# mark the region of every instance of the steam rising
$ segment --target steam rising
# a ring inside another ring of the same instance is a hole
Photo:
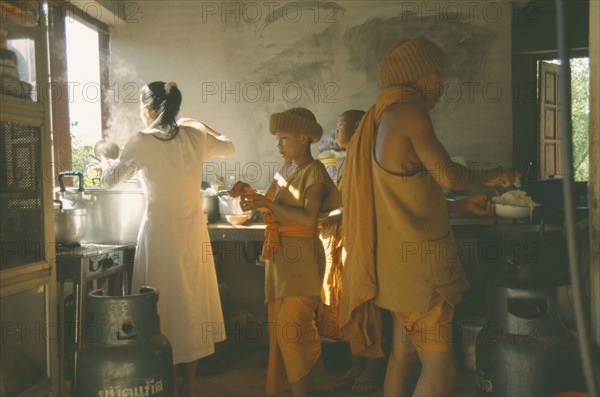
[[[139,98],[141,88],[144,84],[133,66],[122,58],[117,56],[111,55],[110,78],[111,84],[105,102],[109,112],[110,116],[108,123],[108,127],[105,132],[108,139],[114,141],[122,148],[130,138],[144,127],[140,117]]]

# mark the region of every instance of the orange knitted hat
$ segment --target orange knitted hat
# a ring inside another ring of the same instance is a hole
[[[305,108],[299,107],[287,110],[283,112],[271,114],[269,122],[270,133],[274,135],[278,131],[282,131],[306,135],[315,143],[319,141],[323,134],[323,129],[317,122],[316,118],[312,112]]]
[[[415,81],[420,77],[436,70],[440,70],[445,65],[447,58],[443,51],[435,44],[422,36],[413,39],[399,42],[391,49],[381,63],[378,76],[381,85],[385,88],[392,86]]]

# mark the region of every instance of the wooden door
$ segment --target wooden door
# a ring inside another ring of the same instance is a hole
[[[559,92],[559,80],[560,76],[559,71],[560,65],[542,61],[540,64],[539,94],[540,112],[539,150],[540,166],[540,179],[547,179],[550,177],[561,177],[562,175],[560,132],[559,111],[560,113]]]

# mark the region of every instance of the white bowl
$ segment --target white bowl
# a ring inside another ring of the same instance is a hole
[[[226,214],[226,219],[230,224],[235,225],[239,225],[243,224],[249,219],[249,215],[245,214],[233,215],[235,214],[228,214],[227,216]]]
[[[529,217],[532,210],[532,208],[525,206],[520,206],[503,204],[495,203],[495,209],[496,215],[501,217],[515,219],[521,219]]]

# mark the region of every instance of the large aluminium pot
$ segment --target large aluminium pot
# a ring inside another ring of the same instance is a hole
[[[138,232],[146,207],[146,201],[144,193],[141,189],[121,190],[112,190],[97,188],[89,188],[85,192],[93,197],[89,207],[87,217],[87,226],[83,241],[92,243],[105,244],[136,244]]]

